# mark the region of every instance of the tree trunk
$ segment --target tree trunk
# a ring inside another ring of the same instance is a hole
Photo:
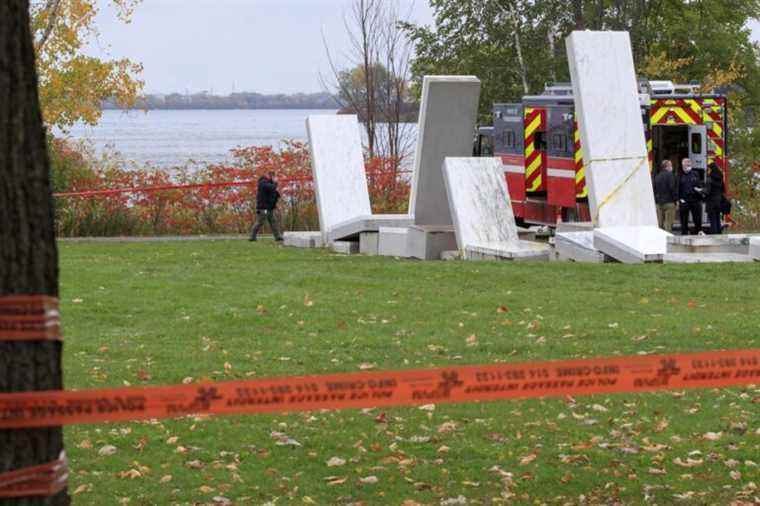
[[[1,0],[0,5],[0,296],[15,294],[39,294],[58,296],[58,269],[54,227],[54,215],[46,141],[38,98],[33,41],[30,33],[28,0]],[[0,393],[62,389],[61,343],[54,341],[5,342],[0,342]],[[57,460],[63,448],[62,429],[57,427],[31,430],[0,430],[0,473]],[[64,490],[55,496],[13,499],[2,503],[26,505],[69,505],[68,491]]]

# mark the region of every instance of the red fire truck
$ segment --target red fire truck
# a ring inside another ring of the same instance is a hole
[[[525,96],[520,103],[498,103],[493,105],[493,126],[480,128],[475,150],[480,156],[497,156],[502,160],[515,216],[521,224],[555,225],[561,221],[590,221],[585,174],[578,126],[574,116],[574,101],[570,84],[548,85],[541,95]],[[650,170],[658,167],[663,160],[670,159],[678,175],[682,159],[690,157],[694,169],[704,179],[707,165],[714,161],[723,171],[728,185],[729,167],[727,161],[727,100],[724,94],[699,94],[698,85],[677,85],[667,81],[640,81],[641,116],[649,153]]]

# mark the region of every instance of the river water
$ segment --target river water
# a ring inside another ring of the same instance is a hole
[[[123,159],[161,167],[170,167],[184,164],[189,160],[200,162],[222,162],[230,158],[229,150],[236,147],[244,147],[253,145],[279,147],[283,139],[306,140],[305,119],[310,114],[336,114],[335,110],[174,110],[132,111],[128,112],[105,110],[98,126],[77,125],[68,132],[69,138],[88,140],[99,154],[105,151],[118,152]]]

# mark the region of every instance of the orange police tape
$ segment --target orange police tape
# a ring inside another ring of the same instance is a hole
[[[276,378],[247,381],[153,387],[0,394],[0,429],[36,427],[174,417],[193,414],[244,414],[413,405],[435,403],[473,402],[573,395],[604,394],[672,389],[725,387],[760,382],[760,349],[682,354],[620,357],[493,365],[450,367],[418,370],[350,373]]]

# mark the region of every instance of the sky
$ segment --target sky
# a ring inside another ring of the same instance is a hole
[[[102,8],[97,22],[101,36],[86,49],[89,54],[107,58],[127,58],[143,64],[146,93],[195,92],[206,91],[225,96],[234,90],[264,93],[291,93],[324,91],[318,75],[330,73],[323,42],[323,33],[333,53],[340,56],[349,46],[342,15],[350,6],[353,0],[143,0],[129,25],[118,20],[108,0],[98,0]],[[398,0],[402,8],[410,12],[410,19],[420,24],[432,24],[432,11],[427,0]],[[755,41],[760,39],[760,23],[750,23]]]
[[[323,40],[323,33],[331,49],[339,56],[349,45],[343,21],[343,14],[351,4],[351,0],[145,0],[137,9],[130,24],[125,24],[117,19],[107,0],[98,0],[100,5],[98,20],[99,37],[87,49],[87,54],[108,58],[127,58],[144,65],[143,77],[146,93],[194,92],[207,91],[223,96],[234,90],[266,93],[323,92],[319,77],[320,72],[330,75]],[[399,0],[402,9],[409,10],[412,21],[423,24],[432,24],[432,12],[427,0]]]

